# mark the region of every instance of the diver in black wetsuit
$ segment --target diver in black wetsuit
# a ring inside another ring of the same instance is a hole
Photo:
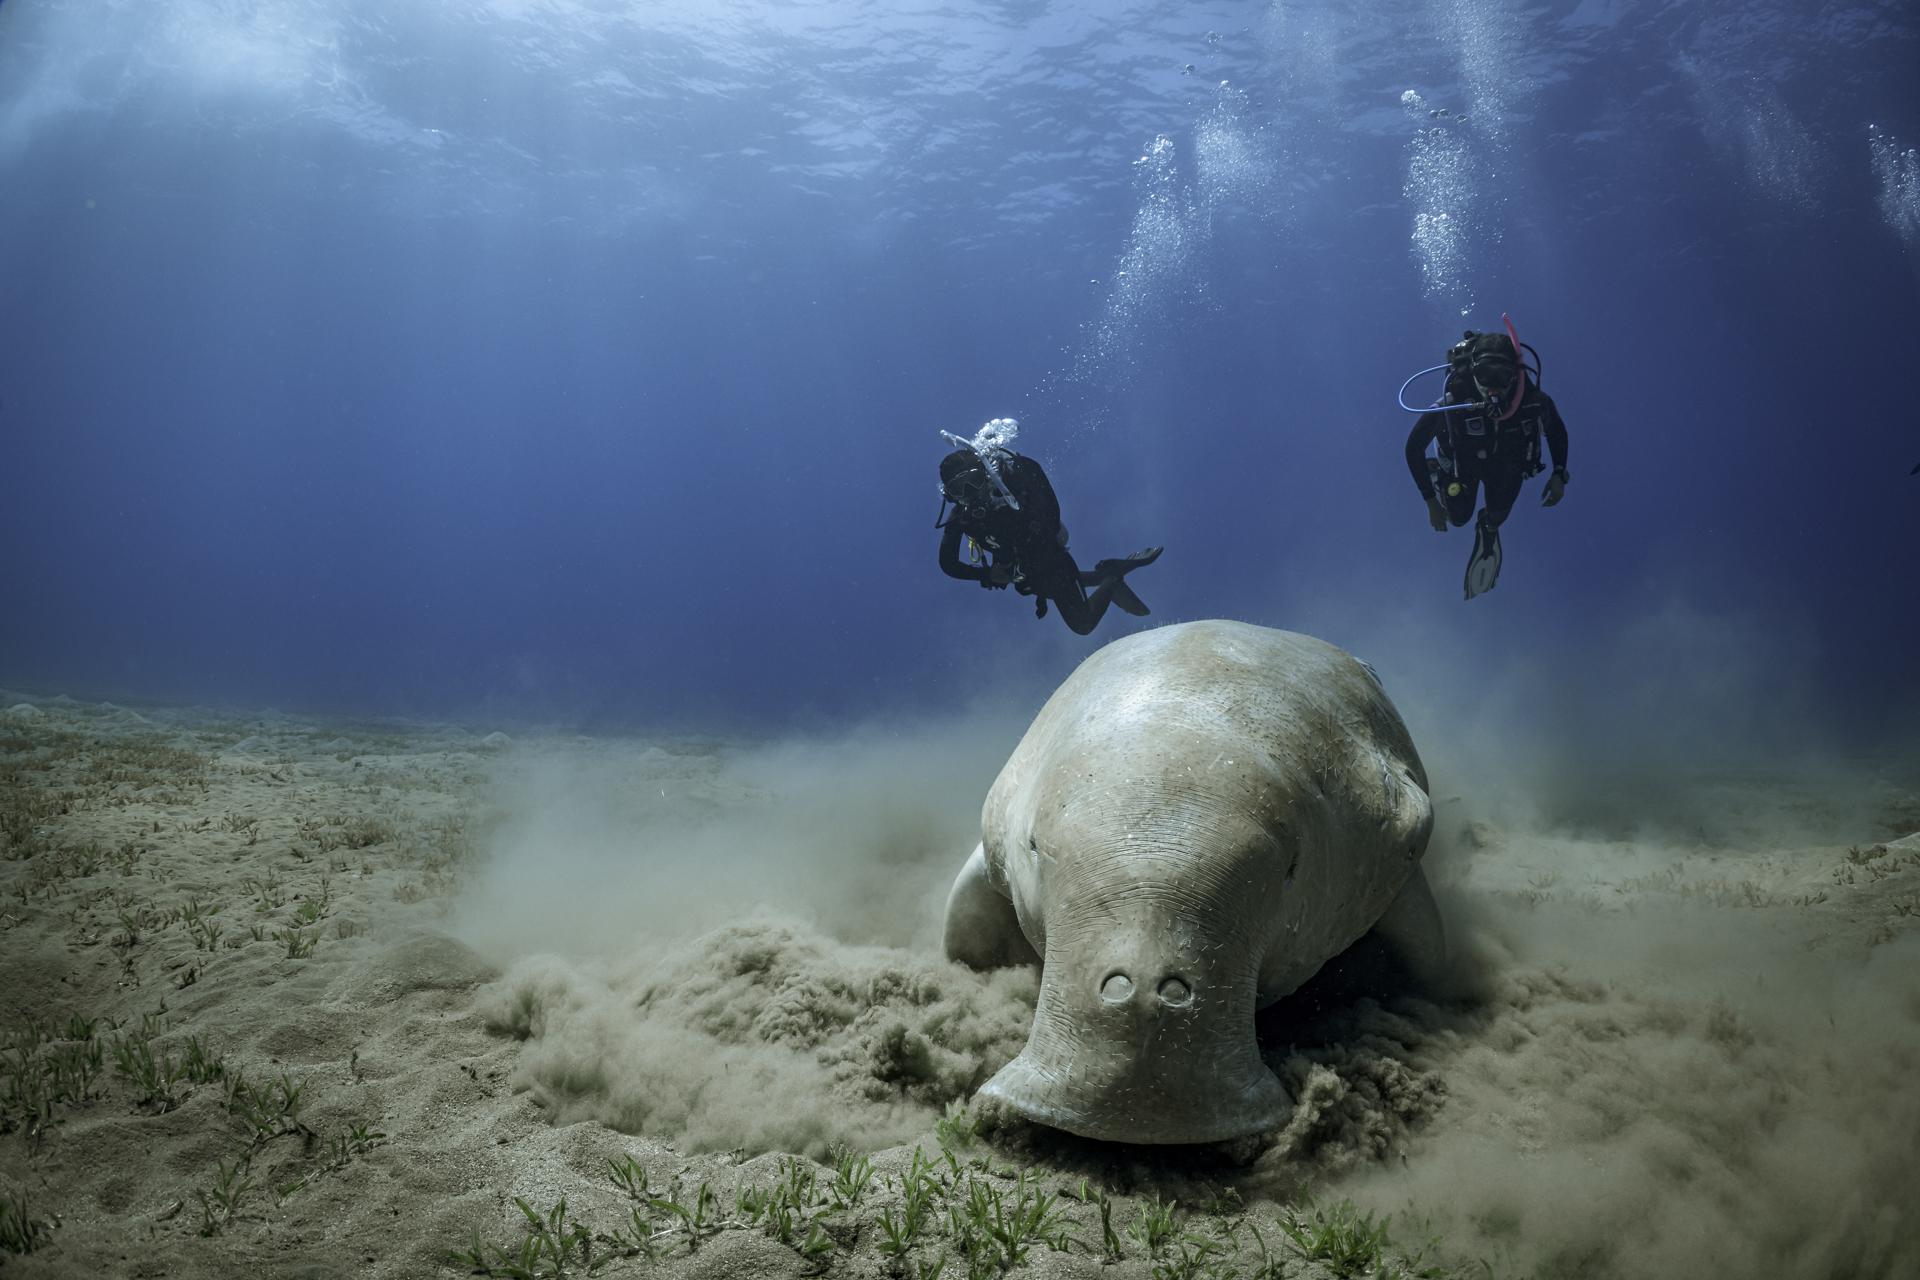
[[[1125,582],[1125,574],[1155,561],[1163,549],[1155,546],[1125,558],[1102,560],[1090,571],[1080,570],[1067,548],[1068,534],[1060,520],[1058,501],[1040,464],[1008,448],[1018,429],[1011,418],[992,421],[970,442],[948,434],[949,440],[961,446],[941,461],[942,500],[940,567],[949,577],[980,582],[983,588],[1014,587],[1018,594],[1036,596],[1036,616],[1045,617],[1049,599],[1075,634],[1090,634],[1111,603],[1138,617],[1150,612]],[[971,543],[971,563],[961,560],[962,543]],[[946,516],[945,503],[954,503],[952,516]]]
[[[1543,439],[1554,466],[1540,505],[1551,508],[1562,500],[1568,482],[1566,429],[1552,399],[1530,378],[1509,335],[1471,332],[1448,353],[1451,366],[1440,405],[1474,406],[1449,412],[1431,411],[1421,414],[1408,437],[1404,456],[1426,504],[1433,529],[1444,532],[1450,524],[1463,527],[1473,515],[1478,489],[1484,484],[1487,499],[1476,523],[1475,541],[1466,576],[1466,599],[1494,587],[1502,559],[1497,529],[1509,515],[1524,481],[1546,468],[1541,458]],[[1425,455],[1428,444],[1436,442],[1436,458]]]

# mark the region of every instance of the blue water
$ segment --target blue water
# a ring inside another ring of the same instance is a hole
[[[1919,701],[1920,476],[1920,25],[1906,4],[1461,0],[1333,4],[751,3],[4,0],[0,34],[0,682],[15,688],[389,713],[756,728],[1033,701],[1097,645],[1145,625],[1219,615],[1318,634],[1375,660],[1394,691],[1444,689],[1579,733],[1854,739],[1895,730]],[[1536,479],[1508,524],[1499,588],[1461,600],[1468,532],[1433,533],[1403,461],[1399,381],[1505,311],[1537,349],[1572,438],[1567,501],[1541,511]],[[1052,478],[1081,563],[1164,543],[1164,559],[1133,579],[1154,617],[1111,615],[1085,640],[1019,598],[943,578],[935,565],[939,436],[1011,414]]]

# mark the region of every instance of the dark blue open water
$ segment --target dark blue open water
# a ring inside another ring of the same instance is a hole
[[[1717,740],[1875,735],[1898,727],[1920,693],[1920,158],[1920,27],[1907,4],[1460,0],[1419,3],[630,3],[625,0],[178,0],[165,4],[8,0],[0,6],[0,679],[20,688],[375,712],[754,728],[1032,700],[1098,644],[1150,623],[1220,615],[1314,633],[1375,660],[1393,691],[1442,688],[1577,732]],[[1568,500],[1541,511],[1536,480],[1507,526],[1499,589],[1461,601],[1468,533],[1434,534],[1403,462],[1399,381],[1505,311],[1537,349],[1572,436]],[[1051,474],[1082,562],[1163,542],[1165,558],[1133,580],[1154,617],[1111,615],[1089,639],[935,569],[938,437],[1011,414]]]

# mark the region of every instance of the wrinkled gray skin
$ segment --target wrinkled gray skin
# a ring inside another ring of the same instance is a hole
[[[1440,919],[1419,864],[1433,824],[1424,771],[1401,719],[1370,668],[1337,648],[1305,636],[1222,620],[1157,628],[1110,644],[1086,660],[1045,705],[993,785],[983,809],[983,838],[951,889],[944,930],[947,956],[979,968],[1043,962],[1041,992],[1028,1047],[980,1090],[1034,1120],[1095,1139],[1149,1143],[1221,1142],[1282,1122],[1292,1105],[1255,1045],[1254,1012],[1286,996],[1372,928],[1419,971],[1443,960]]]

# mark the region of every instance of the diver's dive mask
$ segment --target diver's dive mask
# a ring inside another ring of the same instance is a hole
[[[1472,362],[1471,375],[1474,383],[1479,392],[1490,401],[1504,402],[1513,394],[1519,374],[1514,365],[1507,360],[1496,358],[1483,358]]]
[[[969,515],[977,517],[983,515],[992,506],[992,489],[991,480],[983,466],[977,466],[950,477],[945,485],[945,492],[948,499],[965,510]]]
[[[1462,341],[1448,351],[1448,359],[1456,374],[1467,373],[1478,391],[1489,403],[1502,402],[1511,397],[1520,374],[1516,351],[1508,335],[1485,333],[1467,330]]]

